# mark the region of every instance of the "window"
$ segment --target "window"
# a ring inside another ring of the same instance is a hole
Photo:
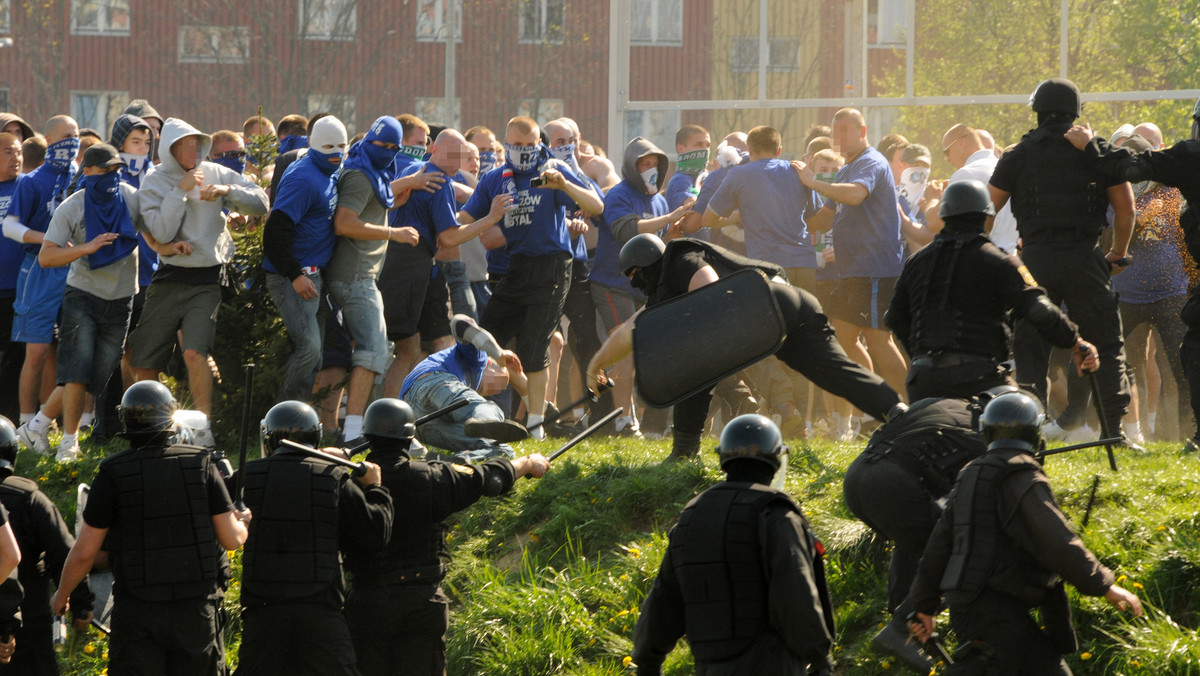
[[[519,101],[517,115],[531,117],[541,125],[564,116],[564,99],[540,98],[542,99],[523,99]]]
[[[130,35],[130,0],[73,0],[72,5],[70,33],[75,34],[98,35]]]
[[[247,63],[249,56],[249,31],[246,27],[224,26],[181,26],[179,34],[179,63],[209,63],[232,64]]]
[[[564,34],[564,16],[565,0],[521,0],[519,19],[519,42],[524,43],[539,43],[562,44]]]
[[[682,8],[683,0],[632,0],[631,44],[635,45],[682,46],[683,9]]]
[[[328,95],[310,94],[307,98],[307,113],[310,117],[319,112],[327,112],[338,118],[349,129],[354,129],[356,118],[356,100],[354,96],[336,95]]]
[[[99,131],[102,135],[106,136],[116,118],[122,113],[129,100],[128,91],[71,91],[70,96],[70,113],[81,128],[87,127]]]
[[[301,38],[317,40],[351,40],[355,37],[357,21],[356,10],[356,0],[300,0],[299,29]]]
[[[771,37],[768,41],[767,71],[772,72],[793,72],[801,70],[801,39],[792,37]],[[759,67],[759,37],[734,37],[731,70],[735,72],[756,72]]]
[[[10,13],[10,0],[0,0],[0,34],[7,34],[11,32]],[[7,106],[3,109],[7,110]]]
[[[456,43],[462,43],[462,11],[461,0],[454,2],[450,0],[421,0],[417,7],[416,37],[417,41],[446,41],[446,25],[445,18],[448,1],[454,9],[454,19],[455,39]]]
[[[623,138],[631,139],[637,136],[641,136],[651,141],[660,148],[675,148],[675,135],[681,124],[680,110],[669,110],[667,111],[625,111],[625,133]]]
[[[445,97],[416,97],[414,101],[414,114],[428,124],[441,124],[453,127],[461,117],[461,98],[455,98],[455,108],[453,118],[448,114]]]
[[[902,46],[906,44],[906,7],[905,0],[868,0],[867,28],[868,32],[867,41],[869,46],[891,48],[898,45]]]
[[[11,92],[10,88],[4,87],[6,88],[0,88],[0,111],[7,111],[11,110],[10,103],[10,98]]]

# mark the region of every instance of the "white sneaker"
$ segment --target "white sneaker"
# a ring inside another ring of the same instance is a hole
[[[72,462],[78,459],[80,454],[80,449],[77,443],[76,443],[68,447],[64,445],[60,445],[54,458],[59,462]]]
[[[1046,440],[1061,441],[1067,437],[1068,432],[1061,427],[1056,421],[1051,420],[1042,425],[1041,434]]]
[[[20,441],[25,447],[34,452],[43,455],[50,455],[50,447],[48,439],[48,430],[36,432],[29,428],[28,423],[19,425],[17,430],[17,434]]]
[[[216,450],[215,439],[210,428],[203,428],[195,430],[191,443],[194,445],[205,447],[207,450]]]
[[[1084,424],[1079,427],[1069,431],[1064,440],[1070,444],[1079,443],[1084,443],[1098,440],[1100,437],[1096,431],[1088,425]]]

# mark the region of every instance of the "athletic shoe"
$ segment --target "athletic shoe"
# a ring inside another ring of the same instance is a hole
[[[192,441],[192,445],[200,446],[212,451],[216,450],[215,438],[210,428],[203,428],[194,430]]]
[[[80,449],[77,442],[69,447],[62,445],[60,445],[54,458],[59,462],[72,462],[78,459],[80,454]]]
[[[1081,443],[1086,443],[1092,441],[1100,440],[1100,434],[1088,425],[1084,424],[1079,427],[1069,431],[1066,435],[1064,441],[1070,444]]]
[[[1187,454],[1195,453],[1200,450],[1200,440],[1194,439],[1189,439],[1186,443],[1181,450],[1182,453]]]
[[[18,438],[23,445],[30,450],[41,455],[50,455],[50,447],[48,437],[48,429],[37,432],[30,429],[27,423],[20,425],[17,430],[17,434]]]
[[[1044,423],[1041,429],[1041,434],[1044,439],[1048,441],[1061,441],[1066,439],[1068,432],[1061,427],[1054,419]]]
[[[529,437],[529,431],[519,423],[509,420],[496,420],[473,418],[467,420],[464,424],[464,433],[470,437],[491,439],[499,442],[506,443],[524,440]]]

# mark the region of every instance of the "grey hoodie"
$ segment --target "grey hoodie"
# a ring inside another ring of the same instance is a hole
[[[653,143],[643,137],[639,136],[631,140],[625,148],[622,166],[622,173],[623,179],[642,192],[646,193],[646,186],[637,169],[637,164],[640,159],[648,155],[656,155],[658,159],[657,194],[662,194],[666,179],[669,163],[667,155]]]
[[[175,142],[187,136],[199,136],[198,157],[207,157],[211,147],[211,138],[180,119],[168,118],[161,129],[161,163],[154,172],[143,181],[139,191],[141,215],[147,232],[160,242],[187,241],[193,245],[193,253],[186,256],[164,257],[161,264],[192,268],[203,268],[225,263],[231,259],[235,246],[227,229],[223,207],[249,216],[263,215],[267,212],[269,204],[266,192],[247,177],[223,166],[205,161],[200,163],[204,176],[203,185],[229,185],[228,195],[213,201],[206,201],[199,198],[200,185],[186,192],[177,187],[185,172],[169,150]]]

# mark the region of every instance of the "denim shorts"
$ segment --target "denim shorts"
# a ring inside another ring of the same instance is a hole
[[[91,394],[97,395],[103,392],[108,380],[121,360],[132,307],[132,297],[114,300],[105,300],[83,290],[67,286],[62,303],[62,319],[58,352],[57,384],[82,383]]]
[[[357,278],[350,282],[327,281],[328,293],[341,308],[343,321],[355,344],[352,359],[353,366],[364,368],[379,375],[386,370],[389,355],[387,334],[384,322],[382,298],[374,278]]]

